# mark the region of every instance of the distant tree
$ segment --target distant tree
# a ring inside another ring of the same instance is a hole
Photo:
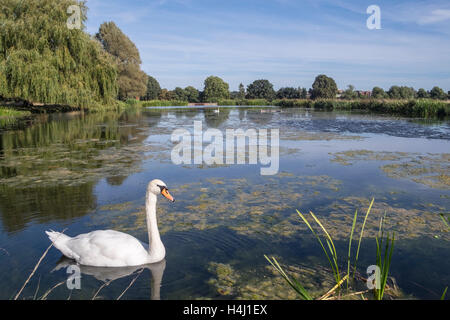
[[[124,99],[138,97],[146,95],[148,77],[140,68],[141,61],[138,49],[135,45],[117,26],[114,22],[106,22],[100,25],[99,32],[95,35],[107,52],[116,58],[119,74],[118,78],[119,94],[119,99],[126,100]]]
[[[276,96],[277,99],[298,99],[300,98],[300,94],[299,90],[292,87],[285,87],[281,88],[277,91]]]
[[[237,98],[242,100],[245,99],[246,93],[244,85],[241,83],[240,82],[239,88],[239,92]]]
[[[151,76],[146,76],[148,77],[147,84],[147,88],[145,96],[142,97],[141,100],[154,100],[158,99],[159,93],[160,95],[161,89],[160,85],[158,82],[155,78]]]
[[[400,87],[395,85],[393,86],[391,86],[387,93],[390,99],[400,99],[402,98],[401,93]]]
[[[181,101],[187,101],[187,97],[186,93],[184,89],[180,87],[176,87],[173,91],[174,96],[174,100]]]
[[[184,89],[186,96],[187,100],[192,103],[199,102],[199,94],[200,96],[199,90],[198,90],[192,86],[189,86]]]
[[[429,94],[425,89],[421,88],[417,91],[417,98],[429,98]]]
[[[273,85],[267,80],[262,79],[260,80],[255,80],[254,82],[247,86],[247,93],[246,97],[249,99],[266,99],[270,101],[274,99],[275,95],[275,90],[274,92]]]
[[[354,90],[355,88],[352,84],[348,85],[346,90],[344,92],[342,98],[348,100],[354,99],[358,97],[358,92],[357,92]]]
[[[372,98],[378,99],[382,99],[387,97],[387,95],[385,91],[382,88],[378,87],[374,87],[372,90]]]
[[[302,99],[306,99],[307,97],[308,92],[306,88],[299,88],[300,98]]]
[[[400,92],[402,99],[414,99],[416,95],[414,88],[410,87],[409,87],[404,86],[400,87]]]
[[[230,99],[239,99],[239,91],[231,91],[230,94]]]
[[[211,76],[206,78],[204,82],[203,101],[208,102],[217,102],[221,99],[229,99],[229,85],[220,78],[215,76]]]
[[[415,94],[415,90],[411,87],[393,85],[389,90],[388,93],[389,98],[394,99],[411,99],[415,98],[416,92]]]
[[[447,97],[444,91],[440,88],[436,86],[432,88],[430,92],[430,96],[432,99],[436,99],[443,100],[447,98]]]
[[[338,90],[335,82],[332,78],[322,74],[317,76],[312,86],[312,92],[311,97],[312,99],[323,98],[327,98],[331,99],[335,98]]]
[[[0,0],[0,96],[7,98],[17,98],[33,102],[68,105],[76,107],[89,108],[101,105],[110,104],[117,98],[117,68],[113,58],[102,49],[100,44],[84,32],[87,8],[84,1],[66,0],[29,0],[25,1],[9,0]],[[67,25],[67,8],[72,5],[77,5],[80,10],[80,28],[69,29]]]
[[[450,91],[448,91],[447,95],[447,99],[450,100]]]
[[[160,99],[158,100],[174,100],[175,97],[174,96],[173,92],[165,88],[161,90],[158,98]]]

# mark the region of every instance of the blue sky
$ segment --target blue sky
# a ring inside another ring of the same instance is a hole
[[[163,87],[170,89],[192,85],[202,90],[204,78],[211,75],[219,76],[230,84],[230,90],[237,90],[239,83],[246,85],[257,79],[269,79],[276,89],[285,86],[303,87],[310,88],[316,75],[325,74],[334,78],[341,89],[352,83],[357,89],[370,90],[376,85],[386,89],[395,84],[430,89],[435,85],[442,87],[446,92],[450,90],[450,0],[409,1],[349,0],[220,0],[87,0],[88,12],[87,31],[92,34],[97,32],[100,24],[105,21],[114,21],[137,46],[140,52],[143,70],[157,79]],[[369,30],[366,25],[368,5],[378,5],[381,10],[381,30]]]

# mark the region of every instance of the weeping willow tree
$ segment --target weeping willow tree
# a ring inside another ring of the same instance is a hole
[[[117,67],[98,42],[83,31],[87,8],[84,1],[66,0],[1,0],[0,5],[0,96],[7,98],[17,98],[32,102],[66,105],[83,108],[98,108],[113,103],[117,95]],[[68,28],[68,19],[74,14],[68,9],[72,5],[77,5],[79,16],[79,28]]]

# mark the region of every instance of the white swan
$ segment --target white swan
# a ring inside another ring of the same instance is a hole
[[[112,230],[99,230],[84,234],[81,234],[75,237],[70,237],[61,233],[53,231],[45,231],[55,247],[62,252],[63,255],[74,260],[78,263],[82,265],[104,267],[115,267],[134,266],[158,262],[164,259],[165,255],[165,248],[161,240],[157,224],[156,213],[156,209],[157,195],[161,194],[172,202],[175,200],[170,194],[164,182],[156,178],[150,182],[147,188],[146,199],[146,215],[149,241],[149,245],[141,242],[134,237],[125,233]]]

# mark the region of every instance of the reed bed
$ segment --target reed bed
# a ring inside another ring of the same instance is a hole
[[[141,101],[140,103],[142,107],[146,107],[163,106],[188,106],[188,102],[186,101],[166,100],[151,100],[147,101]]]
[[[284,99],[282,100],[274,100],[272,103],[277,106],[284,107],[299,107],[330,111],[333,110],[361,110],[376,113],[394,114],[412,117],[433,118],[442,118],[450,116],[450,102],[430,99],[402,100],[379,99],[381,100],[371,99],[347,100],[326,99],[324,100],[310,100],[306,99],[290,100]]]

